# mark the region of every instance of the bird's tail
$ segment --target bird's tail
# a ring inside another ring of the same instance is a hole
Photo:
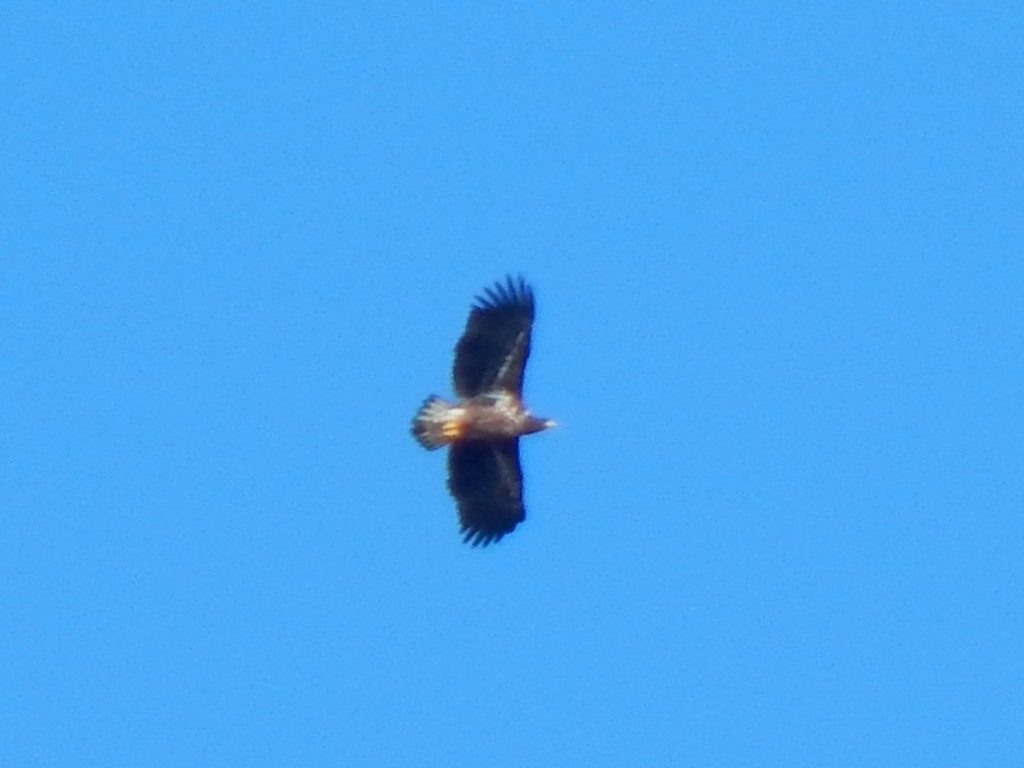
[[[433,394],[425,400],[413,419],[411,432],[418,442],[424,447],[430,450],[439,448],[450,442],[458,433],[458,423],[451,412],[456,406]]]

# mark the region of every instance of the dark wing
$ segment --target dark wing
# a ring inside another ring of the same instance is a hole
[[[515,279],[508,277],[505,283],[498,283],[492,288],[486,289],[483,296],[478,296],[469,316],[464,334],[456,346],[453,376],[455,391],[463,398],[472,397],[493,388],[508,389],[521,396],[523,373],[530,350],[530,334],[535,312],[533,291],[520,276]]]
[[[463,540],[474,545],[485,545],[499,540],[526,518],[522,497],[522,479],[517,438],[507,440],[491,441],[464,441],[452,443],[449,452],[449,488],[457,503]]]

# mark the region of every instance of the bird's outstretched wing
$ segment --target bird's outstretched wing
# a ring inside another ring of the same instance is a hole
[[[456,347],[453,375],[455,391],[462,397],[472,397],[494,388],[506,389],[521,396],[523,375],[530,350],[531,330],[535,312],[533,291],[521,276],[517,278],[508,277],[505,281],[485,290],[484,295],[478,296],[471,310],[464,333]]]
[[[474,545],[486,545],[499,540],[526,518],[522,497],[522,477],[518,447],[518,438],[494,441],[467,441],[453,443],[449,451],[449,488],[457,503],[463,540]]]

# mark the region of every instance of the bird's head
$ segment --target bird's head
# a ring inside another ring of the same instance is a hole
[[[530,434],[538,432],[557,426],[557,422],[554,420],[531,415],[527,418],[525,434]]]

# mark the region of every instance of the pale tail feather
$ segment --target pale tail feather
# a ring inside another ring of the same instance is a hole
[[[411,432],[418,442],[424,447],[430,450],[439,448],[450,442],[451,438],[444,434],[444,426],[449,419],[449,411],[454,405],[433,394],[425,400],[413,419]]]

